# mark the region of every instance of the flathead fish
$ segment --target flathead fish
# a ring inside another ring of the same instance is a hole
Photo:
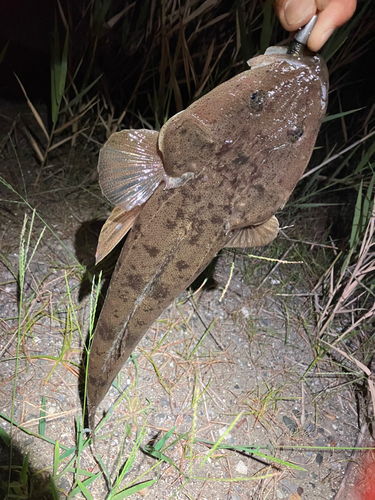
[[[97,260],[101,260],[118,242],[128,230],[132,228],[119,257],[94,334],[88,368],[88,407],[90,428],[94,428],[95,412],[124,363],[152,324],[169,304],[189,286],[222,247],[241,247],[262,246],[272,241],[278,233],[278,224],[275,213],[283,207],[308,164],[327,105],[328,75],[326,65],[318,55],[290,55],[286,48],[271,47],[262,55],[249,60],[250,69],[222,84],[167,121],[160,131],[140,130],[126,130],[113,134],[100,152],[98,169],[102,192],[116,207],[104,226],[99,240]]]

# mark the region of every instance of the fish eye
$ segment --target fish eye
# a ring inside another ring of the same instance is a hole
[[[287,137],[289,142],[294,143],[298,141],[303,135],[304,131],[302,126],[296,126],[287,131]]]
[[[259,90],[259,91],[253,93],[250,97],[250,107],[256,112],[261,112],[263,109],[263,105],[265,102],[267,97],[267,93],[263,90]]]

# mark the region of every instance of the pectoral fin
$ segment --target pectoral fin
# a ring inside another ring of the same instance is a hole
[[[232,232],[228,241],[224,247],[237,247],[242,248],[263,246],[269,244],[277,236],[279,229],[279,224],[276,217],[272,216],[269,220],[262,224],[254,226],[247,226]]]
[[[158,153],[157,144],[159,134],[157,131],[141,129],[142,130],[125,130],[112,134],[101,150],[99,156],[98,168],[99,174],[99,182],[104,196],[115,205],[128,212],[135,207],[144,204],[162,180],[164,180],[165,174],[161,158]]]
[[[141,210],[143,206],[135,206],[132,210],[126,211],[116,206],[103,226],[100,233],[98,243],[96,255],[96,264],[109,254],[111,251],[129,231],[133,225],[138,214]]]
[[[99,182],[103,195],[112,203],[123,210],[130,211],[136,206],[144,204],[150,197],[161,181],[165,181],[165,189],[174,189],[183,185],[194,177],[194,173],[190,172],[185,173],[180,177],[171,177],[166,174],[157,146],[159,132],[151,130],[142,129],[140,130],[125,130],[112,134],[99,153],[98,169],[99,173]]]

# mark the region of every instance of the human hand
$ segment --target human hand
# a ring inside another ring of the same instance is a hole
[[[276,13],[283,27],[288,31],[294,31],[305,25],[317,12],[318,20],[308,40],[307,46],[314,52],[319,50],[329,38],[335,29],[339,27],[350,19],[354,13],[356,8],[356,0],[274,0],[274,5]]]

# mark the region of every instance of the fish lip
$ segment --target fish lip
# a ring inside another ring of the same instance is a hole
[[[323,112],[325,113],[328,105],[329,76],[328,68],[325,61],[320,55],[315,53],[311,55],[304,55],[298,58],[301,62],[303,64],[311,68],[311,69],[318,77],[320,81],[321,85],[321,107]]]
[[[321,95],[322,105],[322,110],[326,109],[328,101],[329,75],[327,66],[323,58],[317,53],[304,54],[297,56],[287,53],[289,47],[285,46],[272,46],[266,49],[265,55],[260,55],[250,59],[246,62],[250,66],[251,70],[261,67],[267,66],[275,63],[284,61],[295,67],[304,66],[314,73],[319,79],[321,83],[322,94]]]
[[[329,77],[328,70],[325,62],[321,56],[316,53],[304,54],[297,56],[287,53],[289,47],[285,46],[271,46],[266,50],[264,55],[255,56],[247,61],[247,64],[253,69],[266,66],[274,63],[278,61],[285,61],[294,66],[306,66],[310,68],[316,68],[317,73],[323,73],[319,76],[327,82]]]
[[[325,62],[319,54],[310,52],[297,56],[288,53],[288,46],[272,46],[267,48],[264,55],[255,56],[247,61],[247,63],[252,69],[273,64],[276,60],[286,61],[293,65],[305,65],[310,67],[320,65],[324,73],[324,77],[328,80],[328,70]]]
[[[316,53],[311,55],[305,55],[298,57],[291,56],[291,59],[296,59],[302,65],[309,67],[314,74],[319,78],[321,85],[321,104],[322,110],[326,110],[328,103],[329,77],[329,73],[328,68],[325,61],[320,55]],[[293,60],[287,59],[292,64],[293,64]]]

